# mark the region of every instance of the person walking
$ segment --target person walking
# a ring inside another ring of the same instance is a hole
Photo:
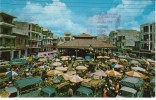
[[[69,88],[68,92],[68,96],[71,97],[73,96],[73,92],[72,88]]]
[[[104,88],[102,97],[108,97],[107,94],[107,90],[108,89]]]

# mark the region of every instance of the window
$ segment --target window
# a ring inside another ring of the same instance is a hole
[[[123,36],[123,40],[125,40],[125,36]]]
[[[17,92],[13,93],[11,93],[9,97],[17,97]]]
[[[150,25],[150,32],[153,32],[152,25]]]
[[[146,27],[143,27],[143,32],[148,32],[149,31],[148,26],[144,26]]]

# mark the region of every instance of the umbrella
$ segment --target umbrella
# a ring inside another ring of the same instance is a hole
[[[83,60],[83,58],[82,57],[78,57],[75,59],[79,60]]]
[[[51,70],[47,72],[47,75],[52,75],[59,74],[59,75],[63,74],[63,73],[57,70]]]
[[[6,74],[5,71],[4,73],[0,73],[0,77],[3,76],[7,75]]]
[[[104,71],[100,70],[98,71],[97,71],[94,73],[93,74],[98,76],[102,76],[106,77],[107,75]]]
[[[77,66],[76,69],[79,70],[87,70],[87,67],[83,66]]]
[[[71,56],[62,56],[59,58],[69,58]]]
[[[70,75],[66,73],[67,74],[62,74],[62,75],[65,80],[69,80],[69,79],[71,76]]]
[[[146,70],[140,67],[132,67],[133,70],[138,71],[146,72]]]
[[[120,61],[128,62],[127,61],[126,59],[120,59]]]
[[[125,73],[130,76],[143,78],[147,78],[147,76],[139,72],[131,71]]]
[[[61,66],[63,64],[59,62],[55,62],[51,65],[56,66]]]
[[[56,62],[59,62],[60,60],[61,59],[56,59]]]
[[[111,57],[105,56],[103,58],[109,59]]]
[[[103,56],[97,56],[98,60],[99,59],[103,58]]]
[[[64,57],[60,60],[66,61],[64,60],[68,60],[68,58],[67,57]]]
[[[130,64],[134,64],[139,65],[137,64],[141,65],[140,64],[139,62],[135,60],[131,60],[130,63]]]
[[[114,67],[115,68],[123,68],[123,65],[116,64]]]
[[[117,60],[115,59],[110,59],[110,62],[115,62],[116,64]]]
[[[151,59],[147,59],[148,62],[152,63],[156,62],[155,61]]]
[[[76,71],[68,71],[67,74],[70,75],[76,75]]]
[[[48,66],[40,66],[38,67],[43,69],[50,68]]]
[[[109,76],[122,76],[122,73],[120,73],[116,71],[112,70],[108,70],[107,72],[106,70],[106,74]]]
[[[63,71],[67,71],[67,67],[56,67],[55,70]]]
[[[78,83],[84,80],[82,79],[84,78],[82,78],[77,75],[73,75],[75,76],[71,76],[69,79],[71,82]]]
[[[11,77],[12,76],[17,76],[18,74],[14,71],[10,71],[6,72],[6,75]]]

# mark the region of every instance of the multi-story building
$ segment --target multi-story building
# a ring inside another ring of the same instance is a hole
[[[138,49],[145,51],[150,51],[155,49],[155,23],[148,23],[140,25],[140,32],[141,30],[140,34],[140,38],[139,36],[140,40],[139,38],[140,42],[140,48]]]
[[[139,31],[133,30],[118,30],[110,32],[109,36],[110,42],[114,45],[115,45],[119,48],[125,49],[128,50],[132,50],[135,46],[135,41],[138,41],[139,39]]]
[[[16,36],[12,35],[12,29],[14,26],[13,22],[12,24],[14,18],[16,18],[15,16],[8,14],[4,12],[0,12],[0,60],[10,60],[14,58],[15,41]]]
[[[56,50],[57,49],[57,45],[58,45],[60,41],[59,37],[53,37],[53,50]]]
[[[28,51],[29,54],[35,53],[39,52],[41,48],[42,38],[43,38],[42,31],[42,26],[41,28],[38,24],[30,23],[29,24],[29,31],[28,35],[29,39],[27,47],[29,48]]]
[[[43,28],[43,33],[42,31],[43,36],[42,45],[42,51],[48,51],[53,50],[53,33],[49,30],[45,28]]]
[[[28,31],[29,27],[29,24],[27,22],[15,21],[13,22],[15,26],[13,29],[13,34],[16,36],[15,41],[15,45],[14,58],[20,58],[25,56],[26,57],[27,56],[27,52],[28,48],[27,49],[28,41],[28,35],[29,29]]]
[[[72,36],[71,33],[67,32],[65,32],[64,35],[64,41],[68,41],[72,40]]]
[[[140,40],[136,41],[135,45],[135,49],[134,53],[138,54],[137,55],[151,58],[152,56],[154,59],[155,55],[154,57],[155,51],[155,24],[154,22],[152,23],[148,23],[140,25],[140,30],[139,39]]]

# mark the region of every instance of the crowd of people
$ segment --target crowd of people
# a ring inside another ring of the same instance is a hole
[[[112,69],[124,74],[120,77],[113,76],[102,77],[105,79],[106,83],[102,88],[103,89],[102,92],[101,96],[104,97],[115,97],[118,93],[120,89],[120,81],[126,74],[126,72],[131,71],[132,71],[132,67],[136,67],[137,66],[141,67],[147,71],[143,72],[142,73],[149,77],[152,75],[153,76],[156,74],[150,70],[148,69],[155,66],[145,60],[140,61],[140,63],[138,60],[138,64],[134,63],[130,63],[132,59],[128,59],[122,60],[124,59],[117,56],[115,56],[111,57],[106,55],[104,56],[108,56],[106,58],[98,57],[95,59],[87,60],[89,61],[83,60],[85,59],[81,57],[80,56],[78,60],[76,57],[66,57],[69,59],[65,60],[62,60],[60,56],[59,58],[57,55],[51,60],[43,61],[32,61],[34,60],[28,61],[28,63],[26,65],[14,66],[7,68],[7,72],[9,71],[13,71],[17,73],[19,75],[16,75],[12,76],[10,81],[9,83],[5,83],[4,81],[3,85],[6,87],[4,88],[13,86],[13,82],[18,79],[30,77],[35,76],[39,76],[42,78],[43,82],[42,86],[48,86],[52,85],[56,83],[55,80],[58,79],[58,75],[49,76],[47,75],[48,71],[53,70],[58,66],[54,66],[53,63],[56,62],[60,62],[62,67],[67,67],[67,70],[63,72],[65,73],[69,71],[76,71],[76,74],[83,78],[83,79],[90,78],[88,75],[88,74],[96,72],[98,70],[104,70],[102,71],[112,70]],[[86,66],[88,70],[84,70],[80,71],[80,74],[76,68],[78,66]],[[73,95],[73,91],[76,91],[71,88],[70,88],[68,92],[68,95],[71,96]],[[115,65],[121,65],[124,66],[120,68],[116,68]],[[59,80],[58,83],[61,80],[63,80],[63,76],[59,76]],[[145,78],[145,81],[149,82],[148,78],[147,81]],[[40,66],[45,66],[42,68],[40,68]],[[114,61],[109,60],[111,59],[114,59]]]

